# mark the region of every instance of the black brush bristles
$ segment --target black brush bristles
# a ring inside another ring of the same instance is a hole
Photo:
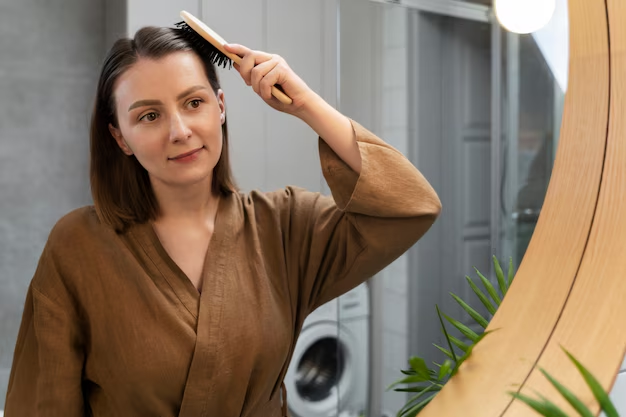
[[[224,54],[190,27],[186,22],[182,21],[175,24],[180,31],[181,37],[188,41],[191,45],[201,56],[206,57],[214,64],[217,66],[232,68],[232,60]]]

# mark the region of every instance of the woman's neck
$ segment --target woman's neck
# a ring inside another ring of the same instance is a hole
[[[219,200],[219,195],[212,192],[211,181],[211,177],[210,179],[186,186],[175,186],[157,181],[151,181],[154,193],[159,206],[159,216],[154,223],[171,223],[200,225],[204,224],[211,227],[213,226]]]

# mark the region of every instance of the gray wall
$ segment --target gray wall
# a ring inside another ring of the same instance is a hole
[[[0,120],[0,287],[0,410],[4,404],[8,375],[27,288],[50,229],[59,217],[73,208],[90,203],[88,179],[88,126],[97,73],[104,48],[104,0],[65,0],[58,2],[27,0],[14,1],[2,0],[0,4]]]

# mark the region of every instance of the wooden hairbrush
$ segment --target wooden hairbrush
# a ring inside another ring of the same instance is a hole
[[[234,63],[240,64],[242,60],[238,55],[229,52],[224,49],[224,45],[228,43],[219,35],[200,20],[187,11],[181,11],[180,15],[183,21],[175,24],[182,31],[183,35],[191,43],[203,54],[207,56],[215,65],[226,67],[227,63],[230,67],[234,61]],[[271,89],[272,95],[281,102],[288,105],[292,103],[292,99],[288,96],[275,84]]]

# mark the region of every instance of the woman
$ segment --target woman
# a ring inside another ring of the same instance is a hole
[[[61,416],[238,416],[273,417],[286,415],[281,386],[303,321],[313,309],[361,284],[402,254],[427,231],[440,211],[440,203],[431,186],[400,153],[326,104],[279,57],[232,44],[228,49],[244,58],[238,69],[244,81],[272,107],[303,119],[320,137],[320,160],[334,198],[291,187],[275,192],[242,194],[236,191],[229,169],[225,100],[213,66],[180,37],[177,28],[143,28],[132,39],[119,40],[107,56],[99,82],[91,129],[91,181],[94,206],[81,208],[63,217],[53,228],[28,292],[9,383],[6,405],[6,417]],[[294,102],[283,106],[271,96],[269,87],[279,83]]]

